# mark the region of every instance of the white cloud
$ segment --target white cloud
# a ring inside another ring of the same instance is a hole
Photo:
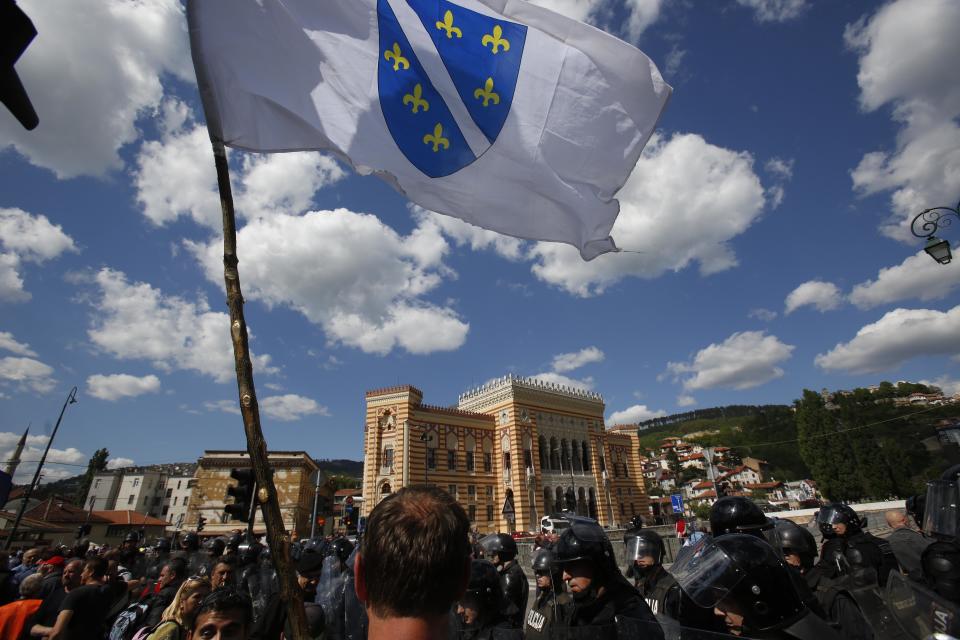
[[[793,174],[794,159],[786,159],[775,157],[769,160],[765,165],[765,170],[775,176],[783,180],[789,180],[792,178]]]
[[[748,317],[766,322],[770,322],[778,317],[778,312],[763,308],[756,308],[750,310],[748,313]]]
[[[218,401],[209,401],[204,403],[204,407],[209,411],[218,411],[240,415],[241,413],[237,400],[220,400]]]
[[[0,361],[0,385],[13,387],[22,390],[27,390],[42,394],[51,391],[56,385],[56,381],[53,377],[53,368],[46,364],[35,359],[27,357],[2,357]]]
[[[41,477],[41,484],[77,475],[83,472],[88,456],[75,448],[59,449],[51,446]],[[21,462],[16,471],[14,478],[15,484],[25,484],[31,481],[49,437],[45,435],[29,435],[25,447],[21,455]],[[0,432],[0,460],[5,461],[12,459],[22,433]],[[67,463],[64,467],[57,463]],[[64,420],[70,420],[68,415]]]
[[[785,22],[799,17],[811,6],[808,0],[737,0],[738,4],[754,11],[755,19],[759,22]]]
[[[269,306],[287,306],[300,312],[310,321],[323,327],[329,341],[355,347],[369,353],[385,354],[397,348],[416,354],[454,350],[464,343],[469,327],[452,308],[425,302],[422,297],[439,285],[450,272],[441,262],[449,247],[436,226],[428,220],[403,237],[373,216],[340,209],[332,211],[314,211],[298,217],[281,214],[248,222],[238,233],[238,251],[243,260],[242,275],[245,295]],[[206,276],[214,283],[222,281],[222,248],[219,239],[208,244],[186,243],[205,269]]]
[[[877,321],[861,328],[853,339],[846,343],[839,343],[827,353],[817,355],[815,359],[817,366],[827,370],[840,370],[852,373],[872,373],[894,369],[914,357],[960,354],[960,305],[945,312],[927,309],[896,309],[887,313]]]
[[[259,400],[260,409],[265,415],[281,421],[296,421],[308,415],[330,416],[329,410],[312,399],[294,394],[286,394],[277,396],[266,397]]]
[[[593,345],[576,352],[559,354],[553,357],[552,366],[553,371],[563,373],[571,371],[591,363],[602,362],[605,357],[603,351]]]
[[[595,24],[605,16],[607,9],[601,0],[531,0],[533,4],[542,6],[578,21],[586,21]],[[623,4],[626,14],[625,32],[630,39],[635,40],[659,17],[663,0],[625,0]]]
[[[693,406],[697,404],[697,400],[691,395],[682,394],[677,397],[676,402],[677,406],[682,407],[686,407]]]
[[[816,280],[811,280],[800,285],[787,296],[785,302],[785,314],[789,314],[801,307],[809,305],[822,312],[835,309],[839,306],[843,298],[837,286],[832,283]]]
[[[44,215],[33,215],[18,208],[0,208],[0,301],[19,302],[29,300],[31,296],[25,289],[20,270],[23,262],[31,262],[39,264],[57,257],[66,251],[77,251],[73,240],[63,232],[62,227],[52,224]]]
[[[594,387],[594,378],[588,377],[581,379],[576,379],[553,372],[543,372],[530,377],[545,382],[560,385],[583,391],[591,391]]]
[[[169,296],[148,284],[141,282],[130,283],[122,272],[104,267],[91,280],[98,290],[98,297],[92,301],[95,311],[92,315],[88,335],[93,343],[102,350],[121,360],[136,359],[147,360],[162,371],[189,370],[208,376],[219,382],[227,382],[234,377],[234,363],[229,330],[229,316],[225,313],[211,311],[205,299],[192,302],[178,296]],[[277,373],[270,365],[270,356],[254,356],[254,367],[257,373]]]
[[[895,0],[846,28],[845,35],[847,46],[859,55],[858,83],[861,89],[860,102],[863,110],[872,111],[888,104],[892,106],[893,119],[901,124],[895,151],[876,151],[865,154],[852,174],[854,188],[864,196],[891,190],[891,215],[881,229],[888,236],[907,242],[917,242],[909,230],[909,222],[921,210],[931,206],[952,205],[956,198],[955,185],[960,183],[960,128],[955,121],[960,114],[960,67],[955,61],[960,58],[960,39],[956,38],[955,25],[960,23],[960,4],[952,0]]]
[[[654,411],[650,409],[645,405],[636,404],[629,407],[621,411],[614,412],[606,422],[611,425],[635,424],[652,418],[661,417],[667,415],[665,411],[661,410]]]
[[[134,397],[148,393],[155,393],[159,391],[161,386],[159,378],[153,374],[140,377],[127,374],[115,374],[107,375],[97,374],[87,377],[87,392],[97,398],[109,401],[115,401],[122,398]]]
[[[689,392],[700,389],[727,388],[742,390],[758,386],[784,375],[784,370],[777,365],[791,357],[794,346],[783,343],[777,337],[756,331],[734,333],[720,344],[712,344],[699,351],[689,363],[669,362],[666,370],[678,380],[689,374],[694,374],[683,379],[683,388]]]
[[[492,250],[501,257],[513,261],[521,260],[524,256],[527,243],[522,240],[478,227],[453,217],[439,214],[425,210],[417,206],[411,206],[410,208],[416,219],[423,225],[429,224],[434,225],[446,236],[453,240],[457,246],[469,246],[473,251]]]
[[[28,344],[18,342],[11,333],[0,331],[0,350],[4,350],[21,356],[36,357],[37,355],[29,346]]]
[[[625,277],[654,278],[669,270],[679,270],[697,261],[701,274],[707,275],[731,268],[738,263],[729,241],[746,230],[760,215],[765,202],[764,189],[752,168],[752,156],[711,145],[697,134],[677,134],[668,139],[655,133],[630,177],[618,194],[621,210],[611,234],[621,248],[643,252],[606,254],[585,263],[574,248],[556,243],[536,243],[529,254],[536,261],[532,268],[538,278],[584,298],[601,292]]]
[[[923,250],[905,259],[901,264],[881,269],[878,273],[876,279],[863,282],[855,286],[849,296],[849,300],[860,309],[867,309],[886,304],[914,298],[924,301],[944,298],[960,285],[960,264],[942,265],[931,259]]]
[[[135,462],[133,459],[124,457],[112,457],[108,459],[106,466],[107,469],[117,469],[121,468],[134,466]]]
[[[673,78],[679,71],[683,62],[683,60],[688,52],[684,49],[679,48],[678,46],[674,45],[666,56],[664,74],[668,79]]]
[[[188,82],[194,81],[184,15],[180,0],[73,0],[64,3],[24,0],[19,4],[31,18],[40,35],[19,60],[16,68],[40,117],[40,127],[28,133],[7,113],[0,114],[0,140],[14,147],[37,166],[48,168],[62,178],[80,175],[100,175],[123,166],[118,151],[138,138],[137,117],[159,106],[164,92],[160,79],[169,72]]]
[[[138,200],[146,217],[156,225],[167,224],[182,216],[189,217],[198,224],[215,230],[221,228],[221,212],[209,135],[204,125],[192,125],[190,112],[177,107],[180,102],[168,101],[173,121],[160,140],[144,142],[137,157],[137,168],[134,178]],[[237,213],[244,219],[254,219],[275,214],[296,214],[310,207],[315,192],[340,180],[346,174],[332,158],[312,152],[262,155],[244,153],[232,177]]]
[[[920,383],[926,385],[939,387],[947,397],[951,397],[960,394],[960,380],[951,377],[947,375],[943,375],[933,380],[921,380]]]

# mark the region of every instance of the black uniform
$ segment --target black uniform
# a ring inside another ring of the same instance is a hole
[[[524,622],[524,618],[529,596],[529,585],[525,574],[516,561],[518,550],[516,543],[510,535],[504,534],[490,534],[480,540],[480,544],[487,559],[495,559],[500,577],[500,584],[503,595],[503,611],[513,628],[522,629]]]

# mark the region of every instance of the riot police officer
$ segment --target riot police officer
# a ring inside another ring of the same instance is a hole
[[[640,531],[627,542],[626,554],[631,563],[627,576],[633,578],[635,586],[654,614],[667,614],[667,601],[671,588],[675,587],[676,581],[662,566],[665,550],[664,541],[658,533],[649,529]]]
[[[457,620],[456,633],[457,640],[488,640],[513,637],[519,638],[523,636],[518,630],[513,629],[511,623],[504,614],[503,592],[501,586],[501,577],[493,564],[486,560],[472,560],[469,580],[466,591],[456,607]]]
[[[338,538],[327,545],[321,577],[317,587],[315,603],[321,605],[326,621],[326,637],[330,640],[344,640],[346,633],[344,625],[347,569],[347,562],[355,546],[345,538]]]
[[[859,566],[866,568],[870,567],[876,572],[878,585],[885,586],[890,571],[898,571],[899,567],[889,543],[865,531],[866,519],[862,518],[848,505],[840,503],[831,503],[821,508],[817,515],[818,526],[825,540],[841,539],[845,545],[844,554],[855,559]]]
[[[815,610],[835,626],[845,640],[870,640],[875,635],[862,611],[855,595],[851,593],[840,571],[845,561],[845,557],[835,558],[822,564],[817,564],[817,545],[814,536],[808,529],[788,520],[777,520],[775,527],[784,560],[799,573],[816,599],[817,606]],[[876,599],[871,595],[864,594],[864,601],[876,604]]]
[[[940,479],[929,483],[925,502],[924,525],[924,534],[936,540],[926,547],[921,557],[921,565],[925,584],[942,597],[956,604],[960,604],[960,543],[960,512],[957,507],[960,502],[960,491],[958,487],[957,476],[960,472],[960,464],[947,470]]]
[[[592,638],[598,640],[641,636],[649,640],[662,640],[663,633],[650,608],[619,570],[612,546],[603,529],[595,520],[581,517],[570,517],[570,527],[564,530],[556,545],[554,562],[562,568],[562,575],[572,599],[571,605],[563,610],[563,619],[557,623],[562,636]]]
[[[146,559],[139,549],[140,535],[134,531],[130,531],[126,535],[120,547],[118,563],[120,569],[125,569],[133,579],[143,578],[145,576],[147,567]]]
[[[820,618],[807,607],[795,587],[790,569],[778,553],[764,540],[752,534],[730,533],[712,539],[700,552],[674,564],[672,572],[683,590],[698,606],[712,608],[730,634],[751,637],[809,640],[838,640],[839,636]]]
[[[505,613],[513,628],[518,629],[522,628],[529,595],[529,585],[525,574],[517,561],[518,549],[517,544],[510,535],[501,533],[487,535],[479,541],[483,548],[485,557],[495,565],[499,573],[502,591],[504,595]]]
[[[527,612],[524,631],[526,640],[545,640],[551,637],[551,631],[555,620],[562,617],[562,610],[571,604],[572,600],[569,594],[564,591],[560,567],[554,563],[555,557],[553,551],[548,548],[541,548],[535,553],[532,564],[532,569],[534,573],[537,587],[535,599],[531,609]]]
[[[635,536],[643,527],[643,521],[642,517],[638,515],[634,515],[629,522],[624,533],[623,537],[625,544],[628,543],[629,539]]]

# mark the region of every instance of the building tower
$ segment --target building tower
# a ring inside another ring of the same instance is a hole
[[[29,425],[27,429],[23,434],[19,441],[14,453],[6,466],[5,472],[12,478],[14,475],[21,461],[21,455],[24,448],[29,431]]]

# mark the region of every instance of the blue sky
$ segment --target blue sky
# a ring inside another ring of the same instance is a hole
[[[272,449],[304,449],[318,457],[361,457],[364,390],[400,383],[415,384],[431,404],[454,404],[459,393],[503,374],[533,375],[602,392],[611,424],[717,404],[790,403],[805,388],[847,388],[887,379],[934,380],[952,393],[960,390],[960,263],[941,267],[925,256],[905,225],[925,206],[954,205],[960,196],[960,45],[950,28],[960,22],[960,5],[950,0],[896,0],[892,3],[794,0],[542,0],[544,4],[636,43],[655,61],[675,91],[653,139],[621,194],[621,213],[612,235],[621,247],[643,253],[608,254],[585,264],[570,246],[516,241],[411,207],[383,181],[359,176],[322,154],[231,155],[240,229],[240,266],[266,437]],[[0,446],[4,459],[25,425],[33,423],[30,457],[34,460],[69,388],[78,385],[80,402],[68,409],[46,478],[78,474],[95,448],[108,446],[115,464],[191,460],[208,448],[243,448],[219,263],[218,206],[212,162],[188,52],[182,8],[177,0],[76,0],[67,6],[21,1],[41,33],[17,66],[42,121],[30,134],[0,112]],[[956,245],[956,227],[944,234]]]

